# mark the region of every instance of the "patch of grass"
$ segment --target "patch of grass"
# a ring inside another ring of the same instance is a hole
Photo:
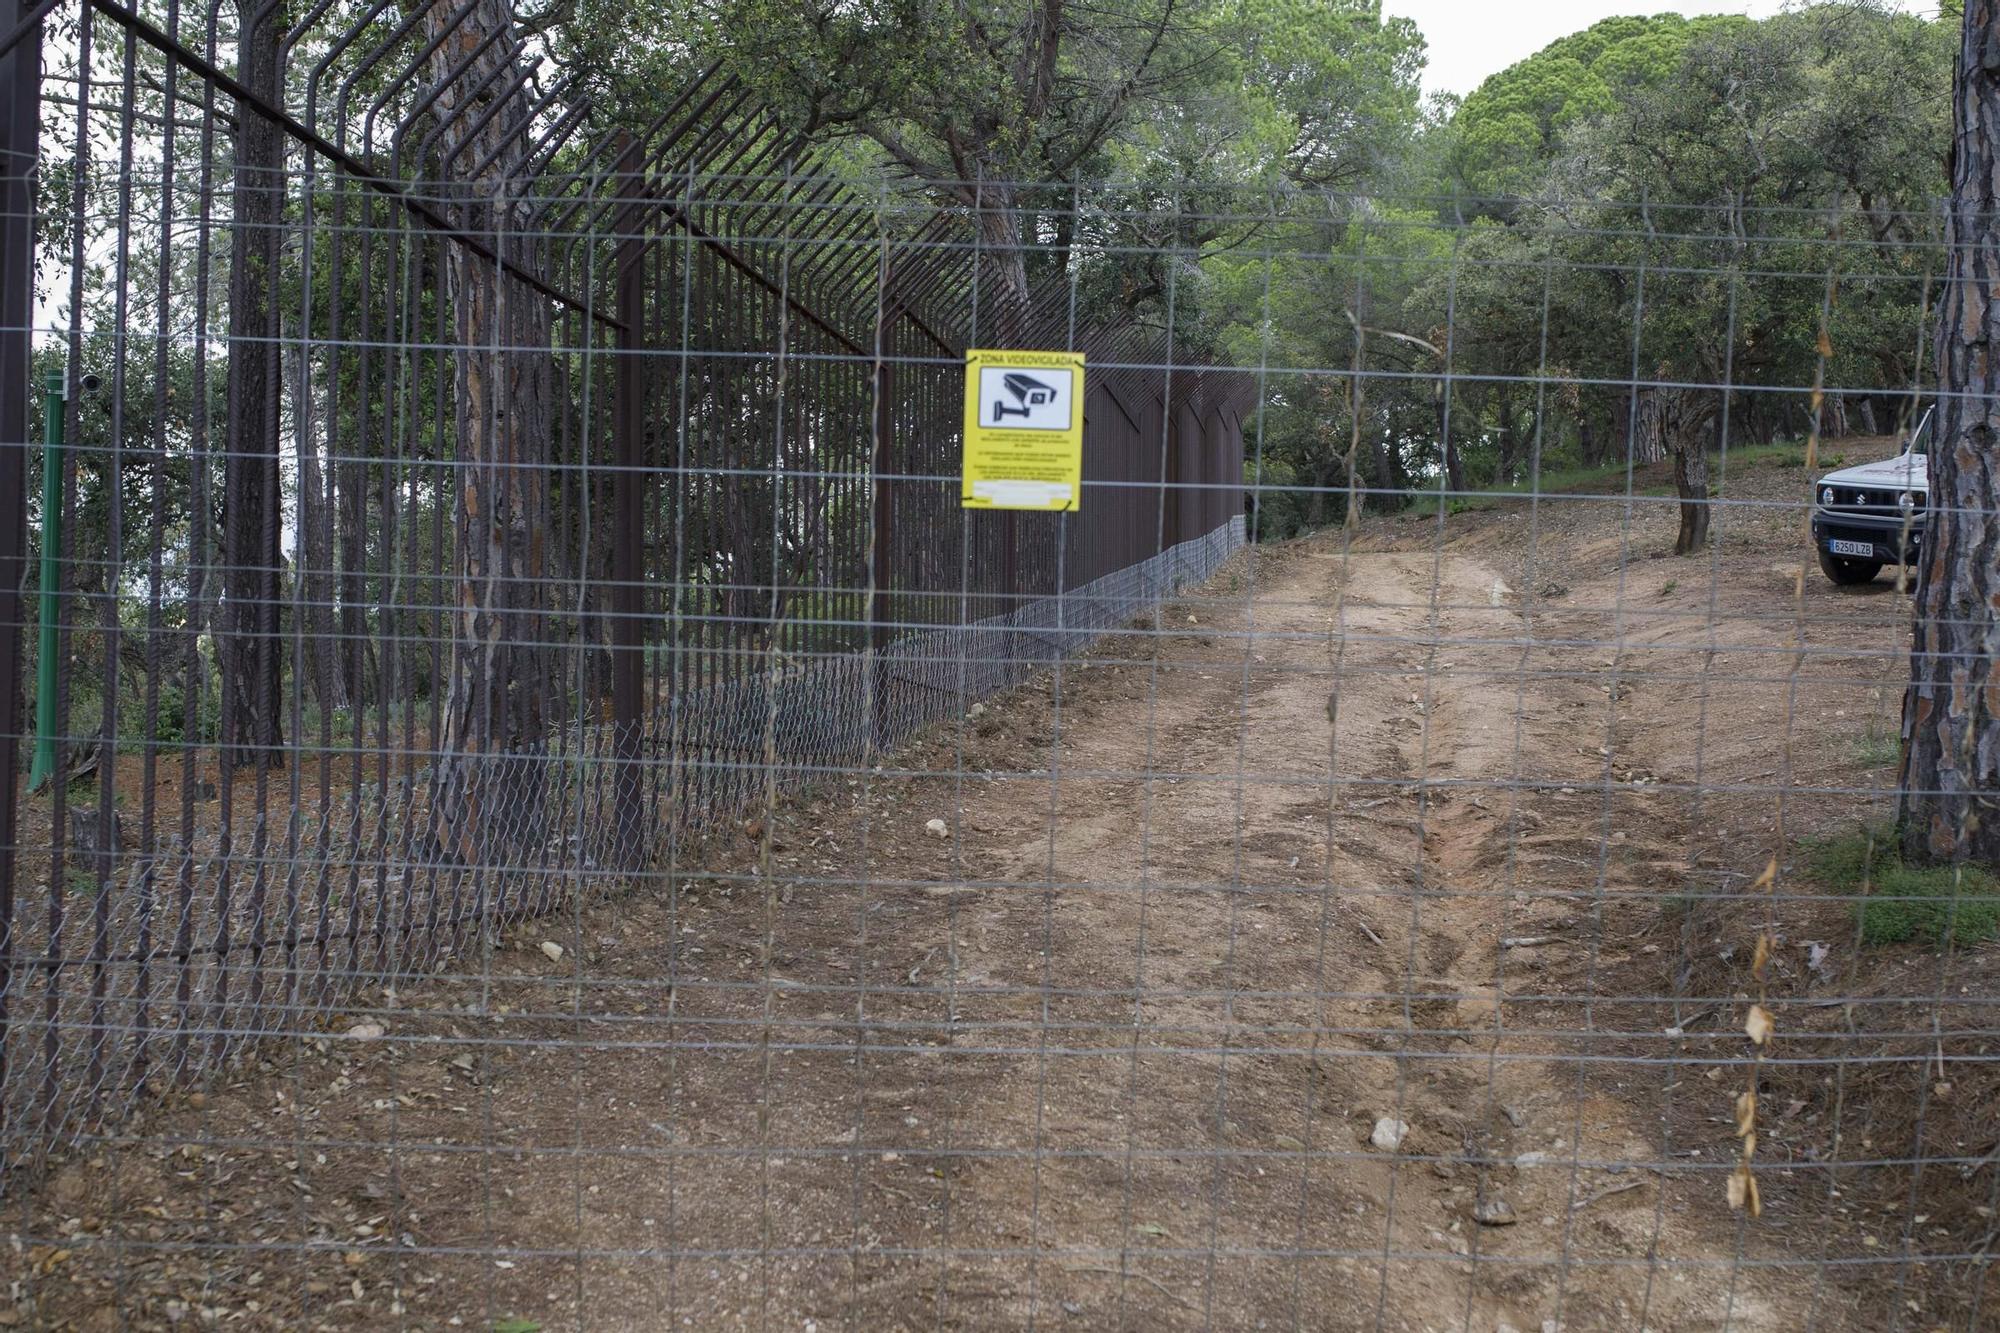
[[[1901,756],[1902,743],[1899,730],[1880,717],[1869,719],[1861,733],[1852,739],[1853,755],[1857,762],[1868,768],[1877,768],[1899,763]]]
[[[2000,937],[2000,886],[1990,874],[1975,866],[1917,866],[1903,861],[1892,833],[1879,829],[1862,829],[1808,844],[1809,864],[1814,875],[1836,891],[1861,896],[1855,908],[1863,944],[1884,945],[1919,939],[1934,945],[1969,945]]]
[[[1434,493],[1422,493],[1413,496],[1409,504],[1401,513],[1405,519],[1418,519],[1437,516],[1439,497]],[[1453,496],[1448,498],[1446,511],[1448,515],[1491,510],[1497,507],[1492,499],[1479,496]]]

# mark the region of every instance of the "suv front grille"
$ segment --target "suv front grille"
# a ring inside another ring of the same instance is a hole
[[[1829,505],[1822,500],[1821,508],[1832,514],[1850,514],[1889,519],[1899,518],[1905,513],[1898,500],[1902,492],[1877,488],[1861,488],[1843,485],[1820,488],[1822,496],[1827,489],[1833,490],[1833,502]],[[1923,504],[1920,496],[1912,513],[1913,518],[1920,521],[1923,514]]]

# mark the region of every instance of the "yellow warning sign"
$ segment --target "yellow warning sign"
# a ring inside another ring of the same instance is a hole
[[[975,350],[967,351],[962,499],[963,507],[1071,511],[1080,508],[1085,355],[1067,351]]]

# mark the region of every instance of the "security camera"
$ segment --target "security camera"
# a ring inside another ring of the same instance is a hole
[[[94,373],[86,373],[81,376],[80,386],[83,393],[94,395],[99,391],[102,385],[101,377]]]

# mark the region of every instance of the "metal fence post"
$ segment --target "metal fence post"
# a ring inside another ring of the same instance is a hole
[[[6,786],[0,797],[0,1090],[9,1087],[6,1053],[10,1018],[18,813],[18,740],[23,730],[21,635],[27,511],[25,489],[32,338],[34,257],[34,171],[38,154],[41,33],[39,25],[0,57],[0,779]],[[29,0],[0,0],[0,31],[12,31],[31,14]],[[0,1095],[0,1143],[7,1142],[6,1099]]]
[[[894,393],[893,371],[884,356],[888,348],[879,349],[875,369],[874,437],[870,468],[873,491],[873,539],[870,553],[872,594],[869,600],[870,644],[874,654],[874,742],[879,746],[887,745],[889,738],[885,707],[889,677],[884,653],[893,636],[894,618],[893,591],[895,584],[893,571],[894,499],[892,485],[887,479],[893,459]]]
[[[641,809],[643,634],[644,462],[644,245],[640,232],[641,158],[637,143],[627,135],[620,154],[618,194],[631,202],[619,212],[616,266],[616,346],[613,407],[614,484],[611,613],[615,846],[620,868],[634,871],[644,866],[648,842]]]

